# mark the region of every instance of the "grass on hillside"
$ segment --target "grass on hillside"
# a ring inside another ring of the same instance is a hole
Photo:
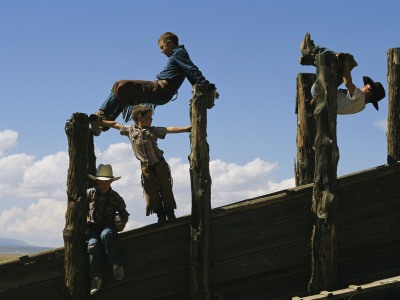
[[[23,254],[0,254],[0,263],[10,260],[16,259],[20,257],[21,256],[23,256]]]

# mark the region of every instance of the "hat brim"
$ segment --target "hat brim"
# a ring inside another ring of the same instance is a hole
[[[364,85],[368,85],[368,84],[372,87],[374,87],[375,83],[374,82],[371,78],[367,76],[363,76],[363,79]]]
[[[121,177],[122,176],[116,177],[96,177],[92,175],[89,174],[88,177],[93,180],[108,181],[110,180],[113,181],[119,180]]]

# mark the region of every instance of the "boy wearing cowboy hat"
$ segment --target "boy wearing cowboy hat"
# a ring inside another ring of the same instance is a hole
[[[159,138],[164,139],[167,133],[182,133],[191,131],[191,126],[185,127],[159,127],[151,126],[152,122],[152,115],[153,111],[151,107],[144,105],[136,105],[131,114],[136,125],[123,125],[114,121],[99,120],[100,124],[109,127],[120,130],[120,134],[128,137],[130,141],[135,155],[141,163],[142,175],[142,184],[146,198],[146,216],[156,212],[159,223],[175,219],[174,209],[176,209],[176,203],[172,189],[172,179],[169,165],[165,160],[163,156],[163,151],[158,148],[157,141]]]
[[[121,281],[124,277],[124,271],[120,260],[118,256],[115,240],[118,232],[123,230],[128,220],[129,214],[126,209],[126,205],[122,197],[111,188],[111,183],[121,178],[113,176],[112,166],[108,164],[106,165],[100,164],[98,168],[95,176],[88,174],[89,178],[96,180],[97,187],[91,188],[87,190],[87,195],[89,208],[87,217],[88,229],[87,235],[89,260],[89,277],[91,281],[91,287],[90,294],[93,295],[101,288],[102,281],[101,264],[101,245],[104,246],[107,257],[109,263],[113,265],[114,278]],[[116,212],[118,212],[121,220],[116,224]]]
[[[360,89],[355,86],[352,81],[351,70],[358,65],[351,54],[343,53],[338,53],[327,48],[318,46],[315,46],[314,42],[310,39],[310,35],[308,32],[301,42],[300,49],[302,55],[300,58],[300,64],[305,65],[315,65],[315,55],[319,54],[330,53],[337,55],[338,63],[338,86],[343,82],[347,89],[339,89],[337,95],[337,114],[352,114],[357,113],[365,109],[366,104],[372,103],[375,109],[379,111],[378,101],[382,100],[385,96],[385,90],[380,82],[375,82],[367,76],[363,76],[364,86]],[[313,98],[315,95],[315,83],[312,87],[311,91]]]

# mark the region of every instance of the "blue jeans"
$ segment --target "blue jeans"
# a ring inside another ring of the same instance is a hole
[[[336,54],[338,53],[334,51],[325,47],[321,47],[317,45],[314,50],[314,58],[315,56],[315,55],[320,54],[330,53],[331,54]],[[315,97],[315,83],[314,83],[311,89],[311,93],[313,98]],[[314,61],[314,66],[316,65]]]
[[[105,115],[107,116],[107,120],[113,121],[120,115],[122,111],[121,102],[115,98],[115,96],[113,92],[111,92],[111,93],[108,97],[104,102],[100,108],[100,110],[104,111]]]
[[[172,83],[165,81],[154,81],[132,80],[120,80],[115,83],[111,93],[99,109],[103,111],[107,120],[113,121],[123,112],[126,121],[129,120],[133,106],[146,103],[150,104],[154,107],[158,105],[163,105],[170,101],[175,93],[177,91]]]
[[[96,226],[95,224],[94,228],[89,229],[87,236],[88,242],[89,266],[89,278],[91,279],[97,276],[102,277],[101,268],[101,246],[104,246],[107,257],[108,262],[111,264],[116,264],[121,265],[121,262],[118,256],[116,245],[116,238],[117,234],[116,229],[112,226]]]

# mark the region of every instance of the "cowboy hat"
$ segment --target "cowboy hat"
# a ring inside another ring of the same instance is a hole
[[[369,84],[371,86],[372,94],[369,100],[372,103],[376,110],[379,110],[378,101],[379,101],[385,97],[385,91],[381,83],[379,82],[375,82],[370,78],[367,76],[363,76],[363,79],[364,85],[368,85]]]
[[[105,181],[110,180],[115,181],[120,179],[121,177],[122,176],[117,177],[114,177],[113,175],[112,166],[109,164],[105,164],[107,165],[100,164],[98,167],[96,174],[96,176],[94,176],[89,174],[88,177],[94,180],[103,180]]]

